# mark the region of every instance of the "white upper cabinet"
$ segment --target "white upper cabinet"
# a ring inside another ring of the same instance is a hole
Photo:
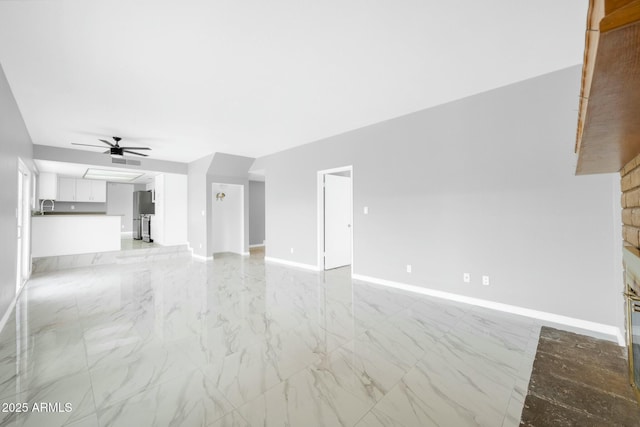
[[[106,203],[106,196],[107,192],[106,181],[96,180],[90,180],[91,184],[91,202],[97,202]]]
[[[38,198],[42,200],[47,199],[56,200],[58,191],[58,184],[57,175],[54,173],[41,172],[38,177]]]
[[[76,179],[75,196],[75,200],[79,202],[91,202],[91,181],[82,179]]]
[[[75,201],[76,185],[76,179],[72,178],[60,177],[58,180],[58,196],[57,201]]]
[[[58,181],[58,201],[68,201],[83,202],[102,203],[106,202],[106,181],[65,178],[60,177]]]

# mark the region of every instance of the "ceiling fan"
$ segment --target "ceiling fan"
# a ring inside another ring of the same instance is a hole
[[[115,142],[115,144],[103,139],[98,140],[111,147],[103,154],[109,154],[113,157],[123,157],[124,153],[147,157],[147,154],[138,153],[130,150],[152,150],[148,147],[140,147],[120,146],[119,142],[122,138],[115,136],[112,137]],[[102,148],[106,148],[103,146],[97,145],[74,143],[70,143],[73,145],[86,146]]]

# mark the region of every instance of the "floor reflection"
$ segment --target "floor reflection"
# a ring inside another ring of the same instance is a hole
[[[0,336],[0,398],[4,402],[71,402],[72,412],[48,413],[0,413],[1,425],[223,425],[363,426],[464,425],[518,426],[540,326],[532,320],[401,292],[351,280],[350,267],[317,273],[264,263],[264,251],[252,249],[250,257],[226,254],[206,263],[185,256],[137,263],[97,266],[38,274],[27,284],[14,313]]]

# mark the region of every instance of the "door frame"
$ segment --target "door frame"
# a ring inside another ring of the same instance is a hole
[[[212,182],[210,189],[212,195],[211,214],[211,228],[210,232],[212,247],[209,249],[212,257],[215,258],[213,250],[215,235],[214,231],[215,229],[214,223],[216,220],[214,213],[214,208],[216,201],[216,191],[214,190],[214,186],[221,186],[219,185],[238,187],[240,194],[239,198],[240,202],[241,221],[240,228],[240,252],[228,251],[231,253],[235,253],[239,255],[248,256],[250,252],[246,252],[245,241],[245,228],[247,219],[245,213],[245,185],[241,184],[222,182]]]
[[[353,165],[345,166],[317,171],[317,269],[320,271],[325,271],[324,254],[324,241],[325,235],[324,224],[325,220],[324,197],[324,175],[333,174],[339,172],[350,172],[351,208],[350,216],[351,230],[351,275],[353,275],[354,267],[354,252],[353,237],[354,233],[353,214],[353,180],[354,178]]]
[[[31,211],[33,199],[33,189],[32,180],[34,180],[33,175],[22,159],[19,158],[17,170],[19,183],[17,187],[18,195],[18,201],[22,205],[17,207],[16,218],[16,225],[20,233],[20,237],[16,236],[17,253],[16,288],[16,296],[30,277],[32,271],[31,260]],[[21,218],[17,218],[21,213]]]

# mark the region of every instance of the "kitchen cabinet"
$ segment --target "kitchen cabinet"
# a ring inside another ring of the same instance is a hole
[[[38,177],[38,198],[42,200],[48,199],[51,200],[56,200],[58,191],[58,184],[57,175],[53,173],[42,172]]]
[[[65,201],[101,203],[106,203],[106,181],[65,178],[60,177],[58,181],[58,201]]]
[[[59,177],[58,180],[58,194],[57,201],[63,201],[68,202],[75,201],[76,178]]]
[[[40,215],[32,217],[32,257],[42,257],[72,255],[90,253],[117,251],[121,250],[121,227],[122,215],[93,215],[75,214],[63,215]]]
[[[75,201],[82,202],[91,202],[91,182],[88,180],[80,179],[76,179],[75,186]]]
[[[91,202],[95,202],[106,203],[106,196],[107,192],[106,181],[98,180],[90,180],[91,184]]]

